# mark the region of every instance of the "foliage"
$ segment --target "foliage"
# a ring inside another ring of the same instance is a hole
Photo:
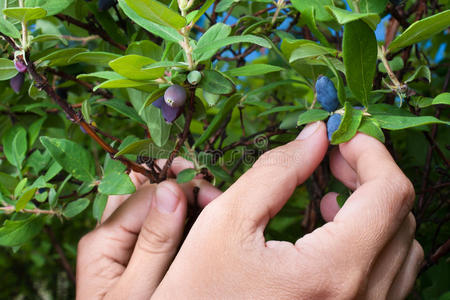
[[[449,285],[443,279],[450,271],[448,257],[450,228],[449,219],[449,113],[450,95],[447,91],[450,77],[448,34],[450,15],[448,0],[391,2],[386,0],[354,1],[347,3],[340,0],[291,1],[245,0],[172,1],[141,0],[95,1],[73,0],[0,0],[0,34],[2,38],[0,64],[0,246],[0,266],[3,276],[0,298],[27,297],[72,298],[74,293],[73,271],[77,242],[81,235],[92,229],[101,217],[108,196],[132,193],[136,190],[127,173],[131,170],[145,174],[153,183],[165,180],[173,157],[183,156],[192,161],[195,168],[182,171],[176,181],[185,183],[200,174],[225,190],[265,151],[293,139],[302,125],[338,114],[342,115],[340,125],[331,136],[331,145],[347,142],[359,131],[372,136],[385,143],[400,166],[416,187],[417,199],[414,210],[417,220],[417,237],[425,249],[427,259],[411,298],[444,299]],[[327,191],[338,191],[342,202],[349,191],[331,175],[325,161],[304,187],[300,187],[266,231],[267,238],[293,241],[323,224],[318,215],[318,202]],[[324,111],[316,100],[315,83],[321,74],[331,79],[335,85],[340,108],[333,112]],[[187,96],[185,104],[170,114],[161,101],[168,87],[176,84],[183,87]],[[166,157],[167,162],[162,169],[155,167],[154,160]],[[384,28],[385,35],[377,41],[376,32]]]

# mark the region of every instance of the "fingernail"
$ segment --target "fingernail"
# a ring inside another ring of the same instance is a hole
[[[174,191],[170,184],[164,183],[162,183],[158,185],[156,192],[156,206],[159,212],[166,214],[168,214],[173,213],[176,209],[178,205],[179,201],[178,192]]]
[[[311,123],[306,126],[300,133],[297,138],[297,140],[305,140],[309,138],[318,128],[320,123],[320,121],[312,123]]]

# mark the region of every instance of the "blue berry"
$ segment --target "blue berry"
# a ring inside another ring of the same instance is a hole
[[[186,92],[184,88],[178,85],[172,85],[166,90],[164,95],[164,99],[167,104],[172,107],[180,107],[184,105],[186,100]]]
[[[317,101],[321,104],[324,109],[329,112],[334,112],[338,108],[339,104],[337,95],[337,91],[332,81],[328,77],[324,76],[320,76],[317,81],[315,86],[316,92]]]
[[[154,105],[156,107],[161,109],[163,105],[164,103],[165,105],[164,98],[163,96],[159,98],[152,103],[152,105]]]
[[[331,138],[334,132],[338,129],[340,125],[342,120],[342,116],[339,114],[334,114],[332,115],[331,115],[327,122],[327,130],[328,138],[331,142]]]
[[[25,77],[24,73],[18,73],[15,77],[11,78],[10,83],[11,88],[17,93],[19,93],[24,83]]]
[[[161,110],[163,118],[164,118],[167,123],[171,123],[177,119],[180,115],[182,111],[182,107],[172,107],[164,103],[162,106]]]
[[[354,106],[352,107],[356,110],[359,110],[364,111],[365,109],[365,107],[361,106]]]

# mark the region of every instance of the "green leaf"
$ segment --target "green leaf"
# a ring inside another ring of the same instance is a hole
[[[314,7],[310,5],[309,9],[308,7],[302,9],[301,17],[302,19],[315,37],[319,40],[321,44],[327,47],[331,47],[328,41],[321,31],[319,30],[317,26],[316,15],[316,11]]]
[[[39,19],[44,18],[47,14],[46,10],[45,10],[41,8],[23,8],[18,7],[14,8],[7,8],[3,9],[3,14],[7,16],[20,21],[21,22],[27,22],[31,20]]]
[[[155,144],[159,147],[165,145],[169,138],[172,125],[166,123],[163,117],[160,109],[152,105],[150,105],[143,110],[142,116],[148,127],[152,138]]]
[[[104,210],[106,206],[108,200],[108,196],[100,193],[98,193],[93,203],[92,212],[95,219],[99,222],[100,222],[103,215]]]
[[[25,2],[25,6],[28,7],[38,7],[42,8],[47,12],[47,16],[49,16],[57,14],[61,12],[71,5],[74,1],[75,0],[26,0]]]
[[[346,102],[344,107],[345,111],[340,125],[337,131],[333,133],[331,141],[331,145],[336,145],[342,143],[344,143],[350,140],[355,136],[357,132],[363,116],[363,112],[360,110],[354,110],[350,102]]]
[[[19,39],[21,35],[19,30],[10,22],[0,17],[0,32],[10,37],[17,39]]]
[[[126,78],[120,75],[115,72],[109,71],[98,71],[100,72],[96,72],[87,74],[81,74],[77,76],[77,79],[95,78],[99,78],[109,80],[115,80],[124,79]]]
[[[434,117],[430,116],[406,116],[384,115],[372,115],[379,123],[381,128],[392,130],[398,130],[415,127],[424,125],[433,124],[443,124],[450,125],[450,122],[442,121]]]
[[[388,62],[390,67],[393,72],[398,71],[404,68],[404,64],[403,59],[399,56],[397,56],[392,59],[392,60]],[[386,68],[382,62],[380,62],[378,66],[379,71],[384,73],[388,73],[387,72]]]
[[[28,130],[29,142],[28,144],[30,148],[33,146],[38,137],[43,124],[47,119],[46,115],[33,123],[29,126]]]
[[[69,140],[53,138],[44,136],[40,138],[40,140],[44,147],[49,151],[51,155],[65,170],[73,175],[78,180],[92,182],[95,180],[95,171],[94,162],[91,154],[78,144]]]
[[[433,105],[441,104],[450,105],[450,93],[442,93],[435,97],[432,102]]]
[[[6,220],[4,224],[0,229],[0,245],[10,247],[20,246],[27,242],[40,233],[44,224],[43,218],[33,215],[26,219],[18,220]]]
[[[152,59],[147,57],[132,54],[134,55],[127,55],[114,60],[109,63],[110,67],[116,72],[121,75],[132,80],[150,80],[159,78],[164,75],[164,68],[155,68],[143,70],[142,68],[156,62]]]
[[[192,21],[193,24],[195,24],[200,18],[214,2],[214,0],[207,0],[197,12],[195,16]]]
[[[386,3],[387,5],[388,0],[360,0],[358,1],[360,12],[363,13],[374,13],[379,14],[383,12],[386,8]],[[347,2],[352,10],[356,10],[354,8],[353,1],[349,1]]]
[[[81,110],[83,117],[86,121],[86,122],[90,124],[92,120],[91,119],[90,117],[91,113],[91,107],[89,101],[89,99],[88,99],[84,101],[83,101],[82,105]]]
[[[214,165],[208,164],[207,167],[214,177],[227,182],[231,182],[233,179],[222,167],[218,165]]]
[[[124,102],[124,101],[117,99],[110,99],[112,100],[98,102],[99,105],[103,105],[109,107],[133,120],[139,123],[145,123],[143,120],[132,107],[127,106]]]
[[[125,0],[119,0],[119,5],[126,15],[137,24],[151,33],[160,37],[167,41],[169,41],[177,43],[183,40],[183,36],[179,32],[173,28],[157,24],[158,23],[151,22],[146,19],[141,17],[132,9],[126,4]]]
[[[332,16],[334,16],[338,23],[342,25],[358,20],[362,20],[368,24],[372,30],[376,29],[377,25],[380,21],[379,15],[375,13],[357,13],[336,7],[327,6],[326,8]]]
[[[293,0],[292,5],[299,11],[303,14],[306,10],[306,12],[310,12],[312,8],[313,8],[316,13],[316,16],[315,16],[318,21],[330,21],[333,19],[332,18],[328,13],[325,8],[327,6],[334,6],[333,1],[331,0]]]
[[[110,157],[108,155],[105,160],[105,167],[104,176],[98,188],[100,193],[107,195],[123,195],[135,193],[136,189],[133,183],[130,178],[125,172],[126,168],[120,161],[114,160]]]
[[[14,197],[16,198],[20,197],[19,196],[22,192],[26,185],[28,181],[28,178],[23,178],[17,185],[14,190]]]
[[[75,201],[71,202],[65,207],[63,211],[63,215],[68,218],[72,218],[76,216],[82,212],[89,206],[90,202],[90,200],[86,198],[82,198]]]
[[[148,40],[143,40],[141,41],[137,41],[130,44],[127,49],[125,54],[128,55],[133,54],[148,57],[156,61],[157,61],[161,60],[162,54],[163,52],[161,46],[160,46],[153,42]]]
[[[194,179],[197,173],[198,172],[194,169],[184,169],[184,170],[180,172],[177,176],[177,183],[179,183],[180,184],[189,182]]]
[[[95,91],[102,88],[102,89],[119,88],[143,88],[150,85],[149,83],[127,79],[114,79],[112,80],[108,80],[96,86],[95,86],[93,90]]]
[[[85,63],[93,65],[102,66],[109,66],[109,62],[116,59],[121,57],[120,55],[112,53],[106,52],[83,52],[78,54],[77,54],[70,58],[68,61],[69,64],[78,63],[82,62]]]
[[[366,108],[368,105],[369,92],[371,91],[376,68],[377,54],[377,41],[374,33],[365,22],[359,20],[346,24],[344,27],[343,46],[343,56],[348,86],[356,97]]]
[[[201,49],[209,46],[215,43],[219,40],[223,39],[229,36],[231,32],[231,27],[223,23],[217,23],[209,28],[200,38],[197,44],[197,48]],[[211,57],[219,50],[215,48],[208,51],[205,51],[201,54],[205,57]],[[196,50],[198,54],[200,50]],[[194,56],[196,53],[194,50]]]
[[[31,199],[33,199],[34,196],[36,192],[37,188],[28,188],[21,196],[16,204],[15,209],[17,212],[25,208],[25,207]]]
[[[213,43],[208,44],[203,46],[197,46],[193,52],[195,60],[199,61],[203,61],[208,59],[212,57],[220,48],[230,45],[238,43],[249,43],[258,45],[262,47],[270,49],[272,47],[270,43],[265,39],[254,35],[244,35],[240,36],[232,36],[217,40]]]
[[[234,86],[232,82],[223,76],[220,72],[213,70],[207,70],[203,72],[203,78],[199,85],[199,87],[208,92],[219,95],[231,94],[234,90]]]
[[[202,144],[219,128],[223,121],[227,116],[234,108],[238,103],[241,99],[242,96],[239,94],[234,94],[234,95],[228,98],[221,109],[219,111],[211,122],[208,127],[202,135],[197,140],[194,145],[194,148]]]
[[[384,144],[385,140],[385,136],[378,123],[375,119],[369,118],[363,118],[359,128],[358,131],[364,133],[377,139]]]
[[[421,65],[423,66],[419,66],[413,74],[406,80],[403,82],[407,83],[411,82],[418,78],[426,78],[430,84],[431,82],[431,72],[428,66]]]
[[[406,29],[403,33],[398,36],[389,44],[388,49],[389,51],[393,52],[397,50],[411,45],[427,39],[440,32],[444,30],[450,26],[450,9],[423,19],[415,22]]]
[[[59,41],[65,45],[66,46],[68,46],[68,41],[58,34],[41,34],[43,35],[39,35],[32,38],[31,42],[34,43],[44,42],[55,41]]]
[[[8,59],[2,58],[0,58],[0,81],[8,80],[12,78],[17,75],[18,71],[16,69],[13,61]]]
[[[19,182],[18,179],[8,174],[1,172],[0,173],[0,191],[6,191],[5,195],[6,194],[8,197],[14,191],[14,187],[16,187]]]
[[[321,109],[312,109],[304,112],[299,115],[297,123],[297,126],[299,126],[326,119],[329,115],[330,114],[326,111]]]
[[[303,43],[295,50],[292,53],[289,60],[290,63],[295,61],[301,59],[312,57],[315,57],[323,55],[335,55],[338,51],[334,49],[321,46],[315,43]]]
[[[65,66],[71,64],[69,62],[72,57],[80,53],[88,51],[86,50],[88,49],[80,48],[70,48],[66,49],[58,50],[49,54],[39,59],[39,62],[49,61],[49,66]]]
[[[177,13],[158,1],[150,0],[120,0],[125,1],[128,6],[136,12],[139,16],[157,24],[165,26],[171,27],[178,30],[185,26],[186,22],[185,18],[184,18]]]
[[[158,159],[167,159],[170,155],[174,149],[175,145],[173,141],[169,140],[166,144],[161,147],[157,146],[150,138],[145,140],[141,140],[134,142],[130,144],[125,147],[114,156],[117,157],[127,154],[131,154]]]
[[[27,150],[27,135],[26,130],[22,127],[13,127],[7,132],[5,134],[2,139],[3,147],[4,147],[3,151],[7,159],[12,165],[16,167],[20,170],[22,169],[22,164],[25,158]]]

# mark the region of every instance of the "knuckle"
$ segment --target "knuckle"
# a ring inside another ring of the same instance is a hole
[[[411,237],[415,235],[414,234],[416,229],[416,220],[413,214],[411,213],[409,213],[407,219],[408,217],[408,232]]]
[[[417,260],[419,264],[420,263],[423,262],[424,258],[424,251],[422,247],[418,241],[416,240],[414,240],[413,243],[413,252],[414,250],[417,256]]]
[[[148,253],[166,253],[171,251],[174,247],[175,243],[175,239],[169,233],[162,229],[151,226],[144,226],[141,232],[140,237],[136,246],[141,248],[143,250]]]

